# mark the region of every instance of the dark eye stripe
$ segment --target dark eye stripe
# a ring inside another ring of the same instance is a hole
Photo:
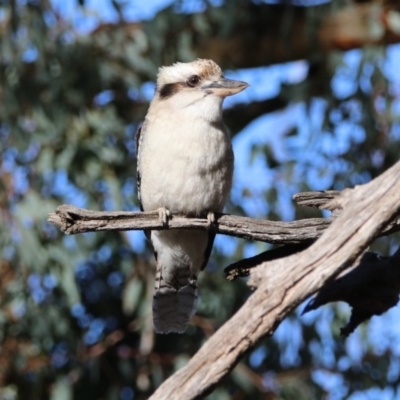
[[[160,96],[162,99],[166,99],[171,97],[178,92],[179,92],[184,85],[183,84],[178,82],[179,83],[174,83],[166,84],[162,86],[159,92]]]
[[[165,84],[160,88],[159,93],[161,99],[167,99],[173,96],[178,92],[183,89],[183,88],[188,86],[193,87],[197,86],[201,81],[200,77],[196,75],[194,75],[189,77],[187,81],[185,83],[179,82]]]

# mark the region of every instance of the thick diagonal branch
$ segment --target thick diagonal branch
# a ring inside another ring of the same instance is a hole
[[[151,398],[153,400],[176,398],[188,400],[200,398],[214,387],[233,367],[247,350],[252,347],[264,336],[273,333],[283,318],[289,313],[302,301],[324,285],[328,281],[333,279],[355,261],[371,242],[400,212],[400,161],[395,166],[373,181],[346,193],[335,201],[335,206],[344,209],[318,241],[301,253],[271,262],[264,263],[253,270],[249,283],[257,289],[240,310],[209,339],[187,365],[161,385]]]

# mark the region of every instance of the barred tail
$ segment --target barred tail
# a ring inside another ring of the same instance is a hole
[[[184,267],[181,265],[178,267],[172,266],[168,268],[167,275],[175,275],[173,281],[167,282],[163,277],[163,268],[157,265],[157,269],[155,286],[155,290],[153,298],[153,319],[155,331],[163,334],[175,332],[176,333],[182,333],[186,330],[187,324],[196,311],[197,301],[197,277],[193,275],[189,278],[190,270],[190,266]]]

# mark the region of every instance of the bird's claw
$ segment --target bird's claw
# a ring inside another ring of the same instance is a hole
[[[210,227],[215,225],[216,223],[216,217],[214,213],[214,212],[209,211],[211,212],[208,212],[207,216],[208,226],[210,226]]]
[[[157,210],[159,214],[159,217],[160,223],[161,221],[164,226],[168,226],[168,220],[170,219],[171,215],[170,211],[165,207],[162,207]]]

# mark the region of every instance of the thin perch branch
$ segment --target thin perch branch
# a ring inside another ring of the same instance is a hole
[[[300,193],[294,196],[299,205],[317,207],[321,209],[328,209],[335,212],[331,218],[312,218],[288,222],[263,220],[225,214],[216,214],[216,224],[210,226],[206,218],[193,218],[173,214],[166,227],[160,220],[158,211],[142,212],[132,212],[118,211],[108,212],[87,210],[70,205],[60,205],[54,213],[50,213],[48,221],[56,225],[66,234],[75,234],[89,232],[139,230],[189,229],[212,230],[217,233],[245,239],[255,240],[275,244],[295,244],[314,241],[320,237],[340,212],[341,208],[335,205],[335,199],[342,192],[330,191],[323,192],[308,192]],[[400,217],[391,223],[380,235],[386,235],[400,230]]]
[[[144,212],[100,212],[83,209],[70,205],[62,205],[57,208],[55,213],[50,214],[48,220],[58,226],[67,234],[75,234],[94,231],[109,231],[140,230],[149,229],[153,230],[174,229],[189,229],[212,230],[218,233],[248,239],[258,240],[275,244],[298,243],[307,240],[316,240],[330,224],[330,219],[315,218],[289,222],[283,222],[253,219],[245,217],[222,214],[216,214],[216,224],[210,226],[206,218],[191,218],[173,214],[166,227],[160,220],[158,211]]]

